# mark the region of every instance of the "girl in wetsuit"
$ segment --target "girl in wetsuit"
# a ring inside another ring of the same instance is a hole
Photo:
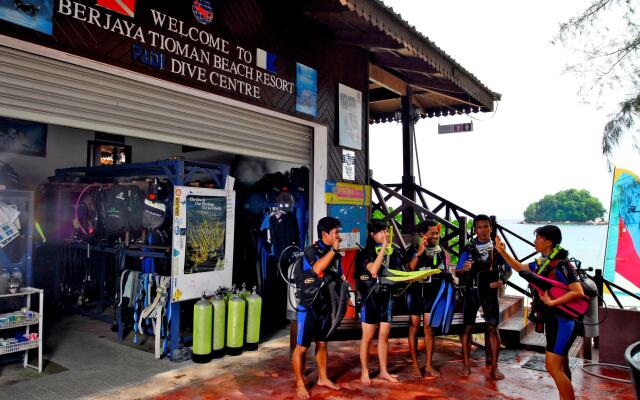
[[[378,351],[380,366],[380,378],[393,382],[398,382],[398,377],[389,373],[387,367],[388,340],[393,310],[393,301],[390,290],[386,290],[379,283],[379,277],[383,276],[385,269],[404,269],[403,261],[400,253],[400,249],[389,245],[389,228],[386,222],[382,220],[372,220],[368,225],[368,234],[366,247],[356,255],[356,273],[357,287],[361,301],[361,315],[362,337],[360,347],[360,357],[362,370],[361,375],[362,385],[369,386],[370,382],[368,367],[369,352],[371,343],[378,328]]]
[[[576,337],[577,322],[560,316],[553,313],[553,307],[581,298],[584,294],[583,290],[573,266],[566,261],[568,253],[559,247],[562,238],[560,229],[553,225],[546,225],[535,230],[536,237],[534,243],[536,251],[541,253],[541,258],[529,264],[522,264],[506,252],[505,244],[496,236],[496,248],[510,266],[518,271],[531,271],[552,279],[565,283],[571,290],[556,299],[552,299],[546,294],[540,296],[540,300],[546,307],[545,318],[545,331],[547,342],[545,357],[547,370],[553,378],[558,389],[561,400],[571,400],[575,399],[574,391],[570,379],[570,371],[568,361],[568,353]]]

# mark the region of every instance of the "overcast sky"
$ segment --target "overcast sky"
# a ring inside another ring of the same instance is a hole
[[[542,0],[537,2],[452,0],[445,2],[414,0],[383,0],[419,31],[428,37],[492,90],[503,95],[495,114],[474,114],[474,132],[445,135],[437,135],[437,125],[471,121],[468,116],[434,118],[419,120],[416,131],[423,186],[476,213],[490,213],[504,219],[520,219],[528,204],[548,194],[571,188],[586,189],[601,200],[607,211],[609,207],[612,176],[601,153],[602,127],[618,101],[617,97],[600,98],[601,107],[581,102],[578,91],[582,82],[576,75],[563,74],[563,68],[577,57],[562,46],[550,43],[557,31],[559,23],[578,13],[587,2]],[[402,174],[401,124],[391,123],[371,125],[371,165],[375,179],[384,183],[399,182]],[[631,134],[615,155],[615,165],[640,173],[640,157],[631,147]]]

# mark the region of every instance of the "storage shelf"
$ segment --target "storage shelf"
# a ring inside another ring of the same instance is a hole
[[[20,327],[38,324],[39,322],[40,315],[39,314],[34,312],[34,316],[31,318],[23,318],[22,320],[3,323],[0,323],[0,330],[2,330]]]
[[[21,343],[18,343],[4,346],[0,346],[0,355],[8,354],[27,350],[37,348],[40,343],[40,339],[36,340],[33,340]]]

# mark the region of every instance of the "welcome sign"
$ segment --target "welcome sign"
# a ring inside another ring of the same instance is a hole
[[[207,0],[177,1],[161,0],[59,0],[46,2],[49,6],[49,27],[28,26],[14,13],[2,15],[4,3],[0,3],[0,19],[8,22],[0,21],[0,32],[12,36],[78,55],[215,93],[225,94],[259,103],[269,103],[276,108],[284,107],[285,101],[273,101],[274,96],[292,97],[292,102],[286,102],[289,112],[295,111],[296,97],[296,62],[286,60],[271,49],[233,41],[228,33],[229,27],[221,10],[223,5],[229,6],[234,3]],[[45,36],[36,32],[51,34]]]

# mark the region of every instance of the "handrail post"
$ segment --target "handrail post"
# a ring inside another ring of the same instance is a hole
[[[459,229],[458,236],[458,253],[461,255],[465,246],[467,242],[467,231],[466,229],[467,219],[465,216],[461,216],[458,220],[458,225]]]
[[[604,285],[602,271],[601,269],[596,269],[595,272],[595,276],[594,278],[598,293],[599,293],[598,302],[598,306],[600,307],[604,305],[604,299],[603,301],[604,293]]]

